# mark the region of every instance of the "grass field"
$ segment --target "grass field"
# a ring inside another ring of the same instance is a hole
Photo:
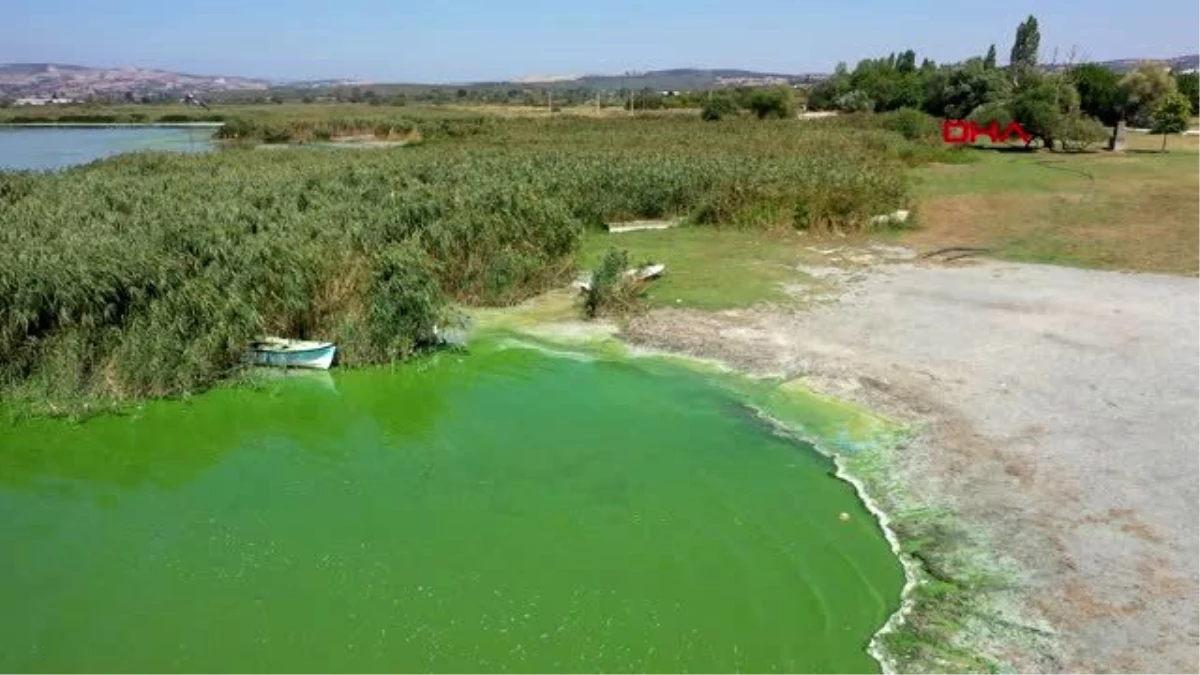
[[[796,268],[802,264],[824,264],[810,247],[861,245],[874,239],[927,251],[954,245],[990,248],[990,256],[1009,260],[1108,269],[1196,275],[1200,259],[1197,226],[1200,216],[1200,155],[1196,136],[1172,136],[1166,154],[1157,152],[1162,137],[1131,133],[1130,151],[1120,156],[1105,152],[1078,154],[977,151],[978,162],[912,168],[918,213],[917,228],[830,239],[784,231],[744,231],[697,227],[619,234],[589,233],[583,241],[582,265],[592,268],[610,246],[628,250],[633,263],[651,260],[668,264],[667,275],[647,288],[649,306],[676,306],[715,310],[765,303],[795,303],[784,286],[815,283]]]
[[[1033,154],[980,151],[984,160],[974,164],[929,166],[914,170],[922,228],[899,235],[900,242],[925,250],[948,246],[974,246],[989,248],[993,256],[1005,259],[1107,269],[1195,274],[1200,260],[1197,238],[1200,192],[1200,167],[1196,136],[1172,137],[1175,150],[1165,153],[1136,151],[1140,146],[1161,144],[1159,137],[1136,136],[1133,150],[1120,155],[1103,152],[1083,154]]]
[[[678,306],[715,310],[746,306],[759,302],[790,302],[790,297],[782,287],[788,283],[803,283],[807,280],[796,272],[796,265],[815,259],[814,253],[805,248],[812,241],[793,232],[723,230],[710,227],[685,227],[662,231],[645,231],[620,234],[590,233],[584,239],[581,259],[584,267],[594,268],[608,249],[614,247],[630,251],[631,263],[663,262],[669,266],[663,277],[648,286],[646,298],[652,306]]]

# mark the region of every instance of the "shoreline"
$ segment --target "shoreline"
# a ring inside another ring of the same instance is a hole
[[[920,561],[905,552],[900,534],[893,528],[894,518],[880,503],[886,495],[874,495],[867,478],[850,466],[845,455],[836,448],[838,444],[859,446],[854,452],[872,454],[882,452],[909,432],[905,426],[852,401],[830,398],[796,381],[761,377],[720,359],[708,358],[675,351],[643,346],[629,341],[614,324],[603,321],[589,322],[573,317],[546,315],[541,305],[549,298],[550,305],[558,304],[556,294],[552,292],[512,308],[485,311],[483,320],[472,331],[498,328],[524,338],[518,345],[538,349],[560,358],[592,357],[625,360],[656,359],[716,377],[713,385],[729,390],[775,433],[804,443],[833,464],[835,478],[850,485],[860,503],[873,517],[903,573],[904,581],[895,608],[871,636],[865,651],[887,675],[906,671],[906,664],[883,643],[887,636],[902,628],[915,607],[913,595],[925,577]],[[768,393],[785,395],[785,404],[811,405],[818,400],[839,413],[870,420],[870,431],[851,431],[847,424],[840,427],[841,436],[835,442],[798,420],[772,413],[768,400],[758,400],[750,386],[738,387],[739,383],[760,384],[770,389]]]
[[[66,129],[78,128],[82,129],[97,128],[183,128],[216,129],[224,126],[226,122],[0,122],[0,129],[40,128],[45,129],[61,128]]]

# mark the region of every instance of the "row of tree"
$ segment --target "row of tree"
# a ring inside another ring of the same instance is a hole
[[[810,108],[856,112],[915,108],[941,118],[1007,122],[1014,119],[1048,146],[1094,143],[1106,136],[1102,125],[1112,126],[1123,120],[1164,133],[1186,130],[1188,117],[1197,111],[1197,73],[1173,75],[1163,64],[1145,63],[1123,76],[1100,64],[1071,65],[1051,71],[1039,66],[1040,33],[1037,21],[1032,15],[1018,26],[1008,67],[997,66],[995,45],[990,46],[985,56],[942,67],[926,58],[919,65],[912,49],[886,58],[862,60],[852,72],[841,62],[832,76],[809,91]]]

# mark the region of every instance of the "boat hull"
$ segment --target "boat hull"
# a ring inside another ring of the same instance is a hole
[[[282,351],[272,350],[252,350],[249,355],[249,360],[256,365],[291,368],[302,368],[324,370],[331,368],[336,352],[336,345],[330,344],[314,348]]]

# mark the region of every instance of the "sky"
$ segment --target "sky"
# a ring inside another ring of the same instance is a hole
[[[355,79],[391,82],[461,82],[503,80],[537,75],[606,74],[685,67],[734,68],[790,73],[831,71],[837,61],[849,62],[911,48],[921,57],[949,63],[982,53],[994,42],[1002,63],[1007,59],[1016,25],[1031,13],[1039,19],[1043,61],[1050,61],[1057,47],[1060,61],[1073,49],[1092,60],[1169,57],[1200,52],[1200,5],[1194,0],[1164,0],[1134,3],[1099,0],[1010,1],[964,0],[960,2],[856,0],[852,2],[796,0],[713,1],[709,0],[455,0],[339,0],[206,0],[184,3],[159,0],[4,0],[0,9],[0,62],[50,62],[107,67],[147,67],[195,73],[288,79]]]

